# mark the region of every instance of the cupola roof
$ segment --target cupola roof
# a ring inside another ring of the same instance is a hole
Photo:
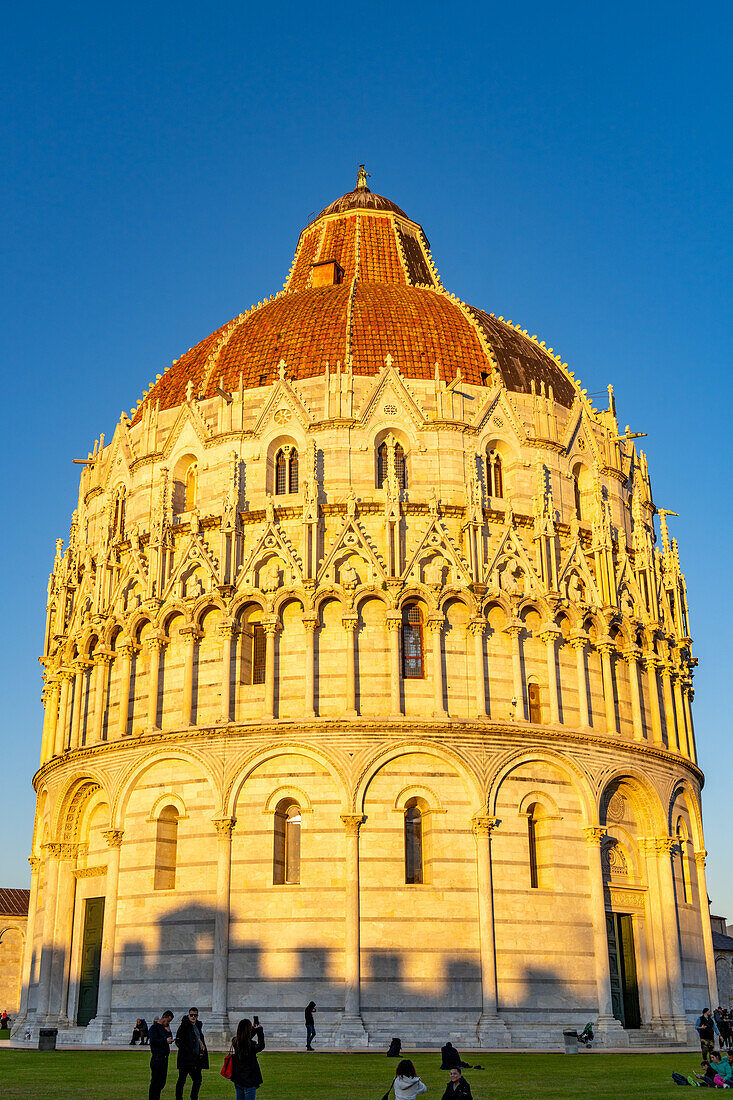
[[[453,380],[459,371],[467,384],[492,386],[501,381],[509,391],[551,393],[555,400],[569,409],[578,391],[576,383],[552,353],[518,327],[455,298],[443,289],[423,229],[392,201],[370,191],[362,165],[356,188],[328,205],[301,233],[284,290],[221,327],[174,362],[146,393],[133,418],[139,420],[144,404],[158,404],[161,409],[177,407],[192,393],[201,400],[214,395],[221,384],[230,392],[241,384],[247,389],[273,383],[284,360],[287,378],[302,379],[350,365],[355,375],[378,375],[389,355],[405,377],[431,379],[437,373],[445,382]]]

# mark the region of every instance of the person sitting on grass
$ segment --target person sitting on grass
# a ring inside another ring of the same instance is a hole
[[[704,1087],[714,1087],[714,1078],[717,1072],[706,1058],[701,1061],[701,1073],[694,1072],[690,1082]]]
[[[733,1085],[733,1068],[727,1058],[723,1058],[720,1052],[714,1051],[709,1055],[709,1061],[714,1073],[714,1084],[720,1088],[720,1085],[729,1086]]]
[[[455,1067],[450,1070],[450,1079],[441,1100],[469,1100],[473,1100],[471,1090],[468,1082],[463,1076],[460,1068]]]
[[[442,1061],[440,1069],[449,1070],[455,1067],[462,1068],[472,1068],[469,1064],[464,1062],[456,1048],[448,1041],[441,1048]]]

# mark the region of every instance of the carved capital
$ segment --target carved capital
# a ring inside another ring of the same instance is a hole
[[[511,636],[518,636],[524,628],[524,624],[518,619],[514,619],[504,627],[504,632]]]
[[[472,819],[472,829],[476,838],[483,838],[490,839],[492,832],[499,826],[499,819],[491,815],[478,815]]]
[[[214,819],[213,824],[219,838],[222,839],[231,839],[232,834],[236,823],[236,818],[223,818],[221,819]]]
[[[694,855],[695,861],[697,866],[703,870],[705,869],[707,852],[704,848],[700,850],[695,850]]]
[[[103,836],[107,844],[110,849],[118,849],[121,847],[124,831],[119,829],[111,829],[103,832]]]
[[[75,860],[78,855],[78,845],[73,843],[63,843],[59,845],[59,858],[63,860]]]
[[[59,860],[61,857],[61,853],[62,845],[58,843],[49,843],[43,844],[42,849],[48,858]]]
[[[583,649],[590,640],[588,636],[585,632],[579,631],[573,633],[568,640],[571,647],[577,650],[579,649]]]
[[[311,635],[314,634],[318,626],[318,618],[315,616],[304,616],[302,620],[304,630]]]
[[[469,622],[468,627],[470,632],[474,637],[479,636],[483,636],[488,625],[485,619],[473,619]]]
[[[655,851],[659,854],[670,855],[678,844],[677,838],[672,836],[663,836],[653,838]]]
[[[228,638],[232,638],[236,632],[236,625],[233,620],[229,620],[220,623],[218,627],[218,632],[221,638],[225,639]]]
[[[401,616],[387,614],[386,621],[387,630],[391,633],[395,633],[399,632],[401,625]]]
[[[263,620],[262,624],[264,633],[269,636],[273,636],[277,633],[279,625],[277,620]]]
[[[641,656],[641,652],[636,646],[622,651],[621,656],[626,663],[631,667],[632,663],[638,665]]]
[[[152,651],[156,649],[160,650],[163,649],[166,644],[168,639],[163,634],[155,634],[146,639],[145,644],[149,651]]]
[[[340,816],[345,828],[347,837],[358,837],[360,828],[364,821],[364,816],[361,814],[342,814]]]
[[[661,663],[660,659],[655,653],[645,653],[642,654],[642,659],[644,666],[647,670],[654,670],[660,667]]]
[[[179,634],[188,640],[192,644],[203,636],[203,631],[194,625],[189,625],[180,628]]]
[[[358,623],[358,616],[352,615],[342,617],[342,623],[344,630],[351,633],[357,630]]]
[[[443,628],[444,622],[443,618],[434,617],[428,619],[426,624],[429,632],[434,635],[440,634]]]
[[[606,828],[601,826],[590,826],[583,829],[586,842],[589,847],[600,847],[604,838],[607,834]]]
[[[604,636],[598,639],[595,644],[598,651],[605,656],[609,656],[615,651],[616,647],[614,640],[607,636]]]
[[[30,866],[32,875],[37,873],[41,865],[41,860],[37,857],[32,856],[27,858]]]

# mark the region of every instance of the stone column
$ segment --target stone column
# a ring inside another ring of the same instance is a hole
[[[266,638],[265,681],[265,693],[264,718],[275,718],[275,641],[278,625],[276,620],[263,621],[263,627]]]
[[[221,723],[227,723],[231,721],[230,713],[231,705],[231,654],[232,640],[235,628],[234,622],[230,620],[219,624],[219,630],[222,640],[221,690]]]
[[[43,895],[44,906],[43,919],[43,929],[36,1013],[36,1024],[43,1027],[49,1012],[54,942],[54,934],[59,864],[61,852],[61,844],[45,844],[43,848],[45,859],[45,879]]]
[[[481,1046],[509,1046],[509,1039],[505,1025],[498,1015],[497,986],[496,972],[493,888],[491,860],[491,835],[498,823],[494,816],[482,815],[474,818],[472,822],[477,854],[477,889],[482,991],[482,1010],[477,1025],[477,1037]]]
[[[673,680],[674,688],[675,710],[677,723],[679,746],[679,751],[687,756],[691,756],[684,704],[682,690],[682,678],[681,674],[678,670]]]
[[[633,734],[634,740],[640,741],[644,739],[644,727],[639,684],[638,669],[639,649],[633,648],[626,651],[622,655],[628,666],[632,706]]]
[[[682,966],[678,927],[678,918],[671,860],[671,855],[676,843],[676,838],[668,836],[654,838],[654,845],[659,885],[659,903],[661,907],[662,922],[671,1013],[671,1024],[679,1038],[686,1037],[686,1022],[684,1002]]]
[[[601,857],[601,845],[607,829],[599,826],[592,826],[584,829],[589,859],[590,893],[591,914],[593,923],[593,940],[596,986],[596,992],[598,1003],[598,1029],[606,1033],[614,1031],[613,1040],[614,1045],[628,1045],[628,1038],[625,1034],[620,1022],[613,1017],[611,997],[608,943]]]
[[[705,870],[707,852],[703,849],[694,851],[697,875],[698,896],[708,984],[710,1005],[718,1005],[719,997],[712,936],[712,930],[709,917],[709,906]]]
[[[443,620],[441,616],[427,619],[427,626],[432,638],[432,653],[434,701],[434,716],[441,718],[447,717],[447,713],[443,702],[444,690],[442,659],[442,649],[441,638],[443,626]]]
[[[68,1026],[68,1019],[66,1013],[75,886],[73,870],[77,854],[77,845],[63,843],[60,847],[60,852],[54,934],[54,948],[51,977],[51,987],[49,1003],[49,1016],[63,1026]]]
[[[344,1013],[337,1032],[338,1039],[345,1046],[366,1046],[368,1039],[361,1016],[360,1003],[360,902],[359,879],[359,831],[364,819],[362,814],[341,814],[341,820],[346,830],[345,873],[345,1000]]]
[[[114,968],[120,857],[120,852],[124,831],[112,829],[103,833],[108,846],[105,907],[104,911],[97,1014],[89,1026],[95,1038],[100,1034],[102,1039],[108,1037],[111,1024],[111,1009]]]
[[[213,823],[217,833],[217,867],[216,908],[214,940],[212,1003],[212,1014],[207,1026],[209,1031],[219,1033],[228,1043],[230,1036],[230,1027],[228,1015],[228,970],[230,915],[231,858],[232,833],[236,822],[234,818],[215,819]]]
[[[483,618],[470,620],[469,630],[474,640],[474,670],[475,704],[476,715],[480,718],[487,716],[486,699],[486,690],[484,660],[484,648],[483,639],[487,624]]]
[[[67,668],[61,671],[61,688],[58,720],[56,724],[53,755],[60,756],[64,750],[70,715],[70,687],[73,676],[73,672]]]
[[[60,683],[56,679],[49,683],[46,704],[46,709],[44,719],[44,731],[42,741],[40,764],[44,764],[53,757],[56,732],[59,717],[60,695]]]
[[[318,619],[314,616],[304,616],[302,621],[306,637],[305,644],[305,689],[304,714],[306,718],[312,718],[316,716],[314,693],[315,687],[314,664],[315,634],[318,624]]]
[[[112,659],[112,652],[105,650],[95,652],[93,663],[95,671],[94,676],[95,680],[94,697],[94,711],[92,741],[97,744],[102,741],[105,709],[106,709],[107,684],[109,667]]]
[[[24,954],[23,953],[21,997],[18,1015],[13,1022],[12,1033],[14,1037],[22,1037],[28,1012],[28,1006],[29,992],[33,966],[36,910],[37,910],[39,873],[41,860],[36,857],[29,857],[29,862],[31,869],[31,878],[29,904]]]
[[[399,614],[388,614],[386,618],[386,623],[389,639],[390,687],[390,718],[398,718],[402,716],[401,697],[400,640],[401,618]]]
[[[579,709],[580,727],[590,727],[590,722],[586,676],[585,653],[585,647],[589,637],[584,632],[576,632],[570,639],[570,643],[576,652]]]
[[[159,676],[160,654],[165,642],[161,636],[155,636],[148,639],[146,643],[148,647],[150,659],[148,686],[147,728],[153,730],[158,729],[157,717],[158,705]]]
[[[355,649],[358,621],[357,615],[349,615],[341,617],[346,639],[346,689],[344,713],[346,717],[357,717],[356,702],[355,659]]]
[[[663,916],[659,900],[660,894],[656,855],[656,844],[653,838],[638,837],[638,847],[644,862],[644,875],[647,885],[646,911],[652,947],[649,953],[649,979],[652,1007],[651,1026],[667,1035],[670,1014],[669,1001],[669,991],[666,974],[666,957],[663,924]]]
[[[119,686],[119,702],[117,726],[118,736],[123,737],[127,734],[128,715],[131,680],[133,645],[129,643],[118,646],[116,652],[121,662],[121,666]]]
[[[196,627],[190,626],[181,628],[180,634],[185,640],[183,688],[181,723],[184,727],[190,726],[192,719],[193,685],[193,670],[195,647],[196,642],[202,634]]]
[[[596,646],[601,655],[602,665],[602,673],[604,689],[604,697],[607,733],[615,736],[619,733],[617,728],[611,655],[614,649],[612,639],[599,639]]]
[[[648,691],[650,701],[652,740],[655,744],[663,744],[659,701],[657,675],[656,670],[660,660],[653,654],[644,653],[642,658],[647,671]]]
[[[550,712],[550,721],[555,724],[560,723],[557,681],[556,652],[556,641],[561,632],[559,628],[553,622],[543,625],[538,637],[545,643],[546,653],[549,708]]]
[[[691,706],[694,695],[691,677],[687,676],[685,680],[684,701],[685,699],[685,711],[687,730],[687,740],[690,759],[696,764],[696,752],[693,720]]]
[[[669,662],[662,662],[661,671],[665,717],[665,721],[667,732],[667,747],[672,751],[679,752],[680,748],[676,727],[671,677],[672,667]]]
[[[505,627],[505,632],[510,635],[511,645],[513,681],[513,692],[517,702],[515,716],[526,721],[526,711],[525,706],[519,637],[524,625],[516,618]]]

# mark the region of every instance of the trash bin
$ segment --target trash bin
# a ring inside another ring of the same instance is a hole
[[[56,1042],[58,1033],[58,1029],[54,1028],[42,1028],[39,1030],[38,1051],[52,1051],[56,1050]]]
[[[577,1030],[569,1029],[564,1029],[563,1031],[564,1049],[566,1054],[577,1054],[579,1047]]]

